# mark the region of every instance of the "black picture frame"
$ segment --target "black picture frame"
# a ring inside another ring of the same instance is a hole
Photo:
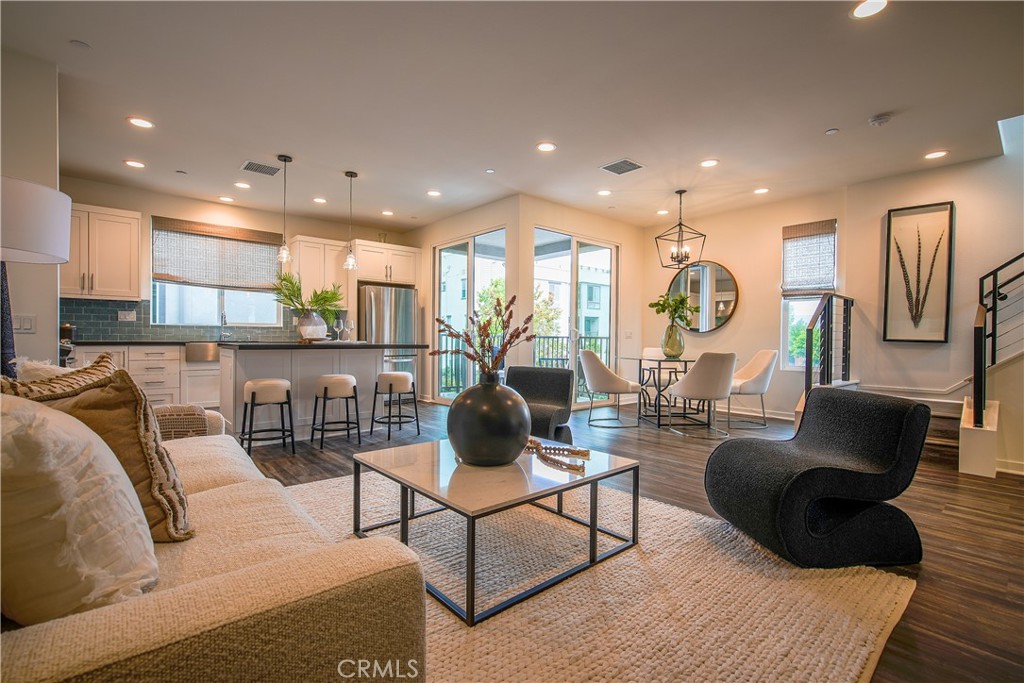
[[[951,201],[894,209],[887,211],[886,264],[884,276],[884,300],[883,341],[906,342],[948,343],[952,289],[955,218],[955,203]]]

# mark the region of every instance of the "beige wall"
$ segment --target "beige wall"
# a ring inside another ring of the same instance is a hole
[[[435,305],[432,289],[433,273],[433,251],[435,247],[502,227],[507,229],[507,248],[506,287],[509,294],[518,294],[522,303],[518,305],[516,318],[520,320],[531,312],[533,297],[528,294],[533,288],[533,227],[540,227],[619,247],[619,294],[615,304],[619,321],[618,356],[630,355],[639,351],[641,320],[638,303],[639,289],[633,285],[642,278],[642,232],[637,227],[525,195],[514,195],[451,217],[411,233],[422,250],[420,285],[427,341],[432,344],[434,328],[433,317]],[[433,364],[426,360],[420,367],[420,392],[425,395],[432,393]],[[530,364],[532,357],[532,347],[525,343],[511,353],[509,364]],[[622,364],[621,370],[633,376],[636,372],[635,365]]]
[[[0,146],[0,165],[3,175],[24,179],[58,189],[58,73],[56,65],[4,49],[2,53],[2,119],[2,142]],[[38,359],[57,360],[58,332],[58,266],[50,265],[8,263],[8,274],[13,315],[33,315],[37,318],[35,334],[15,334],[16,353]]]
[[[283,216],[278,212],[270,212],[154,192],[138,188],[117,185],[67,176],[61,176],[61,189],[70,196],[75,203],[142,212],[141,269],[144,281],[142,288],[143,298],[150,298],[148,280],[151,270],[151,248],[150,233],[151,217],[155,215],[178,219],[281,233]],[[338,223],[289,214],[287,221],[288,236],[304,235],[336,240],[348,241],[348,223]],[[353,225],[352,238],[377,241],[380,229]],[[397,244],[408,244],[408,233],[388,233],[388,241]]]
[[[977,280],[983,273],[1024,250],[1022,189],[1024,185],[1024,162],[1021,145],[1021,117],[1002,125],[1007,150],[1003,156],[866,182],[799,199],[765,204],[761,207],[700,217],[689,222],[708,234],[704,257],[729,267],[739,283],[740,298],[735,317],[720,330],[704,335],[687,334],[687,357],[714,350],[736,351],[741,366],[760,348],[780,348],[781,324],[781,226],[822,219],[838,218],[839,292],[856,298],[853,323],[852,374],[864,389],[914,397],[929,402],[937,412],[959,416],[960,399],[968,390],[963,380],[972,374],[970,332],[977,303]],[[956,205],[956,216],[950,344],[882,342],[881,338],[886,213],[889,209],[952,200]],[[769,412],[790,417],[803,389],[800,372],[777,372],[765,401]],[[658,345],[665,321],[649,312],[644,315],[643,337],[646,345]],[[671,273],[645,281],[643,301],[650,301],[666,289]],[[654,249],[644,249],[644,263],[650,273],[660,271]],[[755,401],[739,400],[740,407],[754,409]],[[649,240],[667,226],[647,230]]]

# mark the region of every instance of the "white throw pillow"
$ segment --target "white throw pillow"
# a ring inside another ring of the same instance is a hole
[[[18,380],[27,382],[46,379],[71,372],[74,368],[66,368],[55,365],[50,361],[38,361],[30,360],[26,357],[20,357],[14,360]]]
[[[34,624],[140,595],[155,584],[159,575],[153,543],[142,507],[129,479],[113,452],[97,434],[73,417],[31,400],[5,395],[0,397],[2,425],[0,444],[0,606],[4,615],[23,625]]]

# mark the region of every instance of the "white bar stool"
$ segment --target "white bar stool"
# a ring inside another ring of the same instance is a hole
[[[291,382],[285,379],[267,378],[247,381],[243,388],[243,414],[240,441],[243,446],[248,437],[247,452],[251,455],[253,441],[267,441],[281,439],[283,449],[287,447],[287,438],[291,439],[292,454],[295,454],[294,427],[291,400]],[[280,410],[280,427],[254,430],[255,408],[263,405],[278,405]],[[285,425],[285,406],[288,413],[288,426]],[[254,434],[273,434],[269,436],[254,437]]]
[[[329,374],[319,376],[317,380],[317,392],[314,397],[313,422],[311,429],[310,443],[313,443],[315,432],[320,431],[320,450],[324,447],[325,432],[346,432],[346,438],[350,440],[351,430],[356,430],[358,442],[361,446],[361,436],[359,418],[358,393],[356,378],[348,374]],[[335,399],[345,400],[345,420],[326,421],[326,410],[328,402]],[[353,421],[350,401],[355,404],[355,418]],[[317,411],[320,406],[320,419],[317,423]],[[319,404],[322,399],[323,403]]]
[[[388,441],[391,437],[392,425],[397,424],[400,430],[404,424],[415,421],[418,435],[420,434],[420,428],[415,390],[415,384],[412,374],[408,372],[383,372],[378,374],[375,385],[373,405],[371,412],[370,434],[372,435],[374,423],[387,424],[388,428]],[[387,415],[375,416],[377,396],[388,395],[388,408]],[[413,400],[414,415],[403,414],[402,410],[401,399],[403,395],[411,395]],[[393,410],[396,402],[398,406],[397,415]],[[386,387],[386,391],[382,391],[382,387]]]

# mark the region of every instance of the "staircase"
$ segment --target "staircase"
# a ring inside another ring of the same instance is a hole
[[[979,303],[974,325],[974,367],[972,396],[965,399],[960,428],[960,472],[994,478],[997,470],[1024,473],[1024,416],[1024,385],[1024,266],[1024,252],[997,267],[979,279]]]

